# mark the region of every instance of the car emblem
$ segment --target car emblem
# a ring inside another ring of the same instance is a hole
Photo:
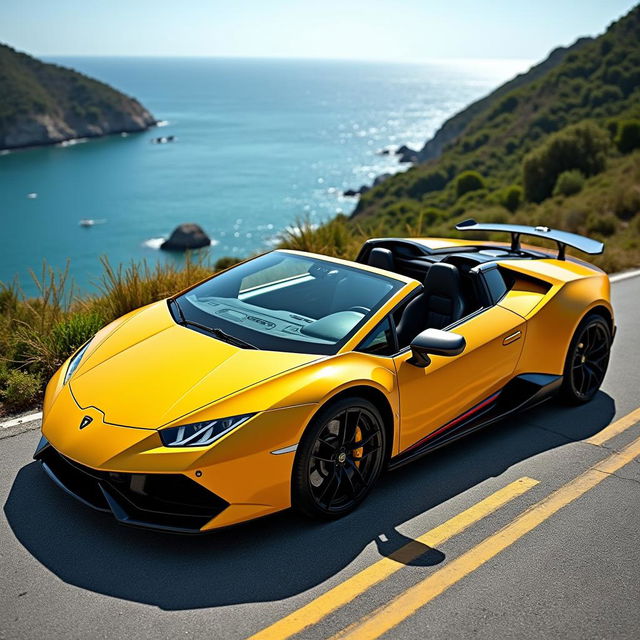
[[[79,426],[79,429],[83,429],[89,425],[93,420],[93,418],[89,416],[85,415],[82,419],[82,420]]]

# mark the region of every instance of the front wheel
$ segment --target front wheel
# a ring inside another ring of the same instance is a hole
[[[565,363],[561,393],[561,397],[570,404],[582,404],[591,400],[599,389],[605,376],[609,360],[611,344],[611,332],[608,324],[605,319],[598,315],[591,315],[584,319],[578,327],[571,342]]]
[[[294,509],[308,516],[325,519],[335,519],[353,511],[369,492],[381,474],[384,464],[387,443],[383,421],[377,408],[365,398],[353,397],[340,399],[320,410],[303,435],[295,458],[292,482],[292,502]]]

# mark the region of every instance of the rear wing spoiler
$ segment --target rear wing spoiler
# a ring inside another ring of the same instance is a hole
[[[456,225],[456,230],[464,231],[505,232],[511,234],[511,251],[520,251],[520,236],[524,235],[548,239],[556,242],[558,247],[558,260],[565,260],[565,247],[569,246],[591,255],[601,254],[604,250],[604,243],[573,233],[551,229],[545,226],[531,226],[511,224],[487,223],[479,223],[472,219],[468,219]]]

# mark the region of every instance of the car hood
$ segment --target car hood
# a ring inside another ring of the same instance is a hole
[[[187,414],[276,375],[318,359],[318,355],[242,349],[175,323],[164,301],[145,308],[134,314],[103,339],[97,335],[69,383],[73,396],[81,408],[94,407],[103,412],[107,423],[142,428],[157,429]],[[256,407],[246,407],[247,411],[260,410]]]

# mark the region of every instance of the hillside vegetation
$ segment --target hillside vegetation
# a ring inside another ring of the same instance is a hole
[[[468,217],[484,220],[544,224],[605,239],[608,249],[596,262],[611,270],[640,264],[640,169],[640,7],[636,7],[626,16],[610,26],[606,33],[593,40],[584,40],[563,55],[562,61],[519,81],[519,86],[510,90],[497,89],[490,98],[476,103],[451,120],[465,123],[459,134],[432,158],[390,178],[363,194],[349,222],[341,221],[352,229],[383,228],[386,235],[419,232],[428,235],[450,235],[454,223]]]
[[[80,137],[93,137],[113,133],[141,131],[155,124],[155,118],[137,101],[119,92],[107,85],[75,71],[57,65],[44,63],[26,54],[18,52],[0,43],[0,149],[49,144]]]

